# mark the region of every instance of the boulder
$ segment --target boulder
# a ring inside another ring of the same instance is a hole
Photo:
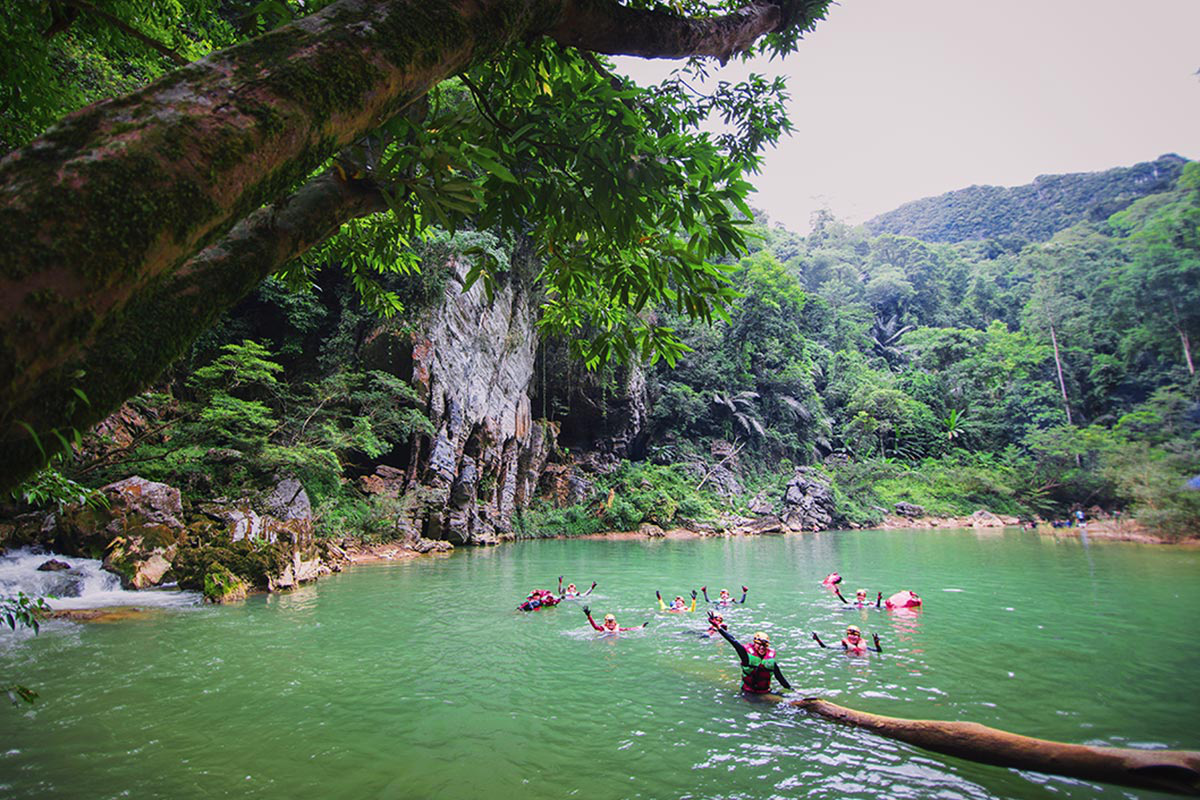
[[[206,601],[216,604],[224,604],[244,600],[247,596],[250,588],[247,583],[221,564],[213,564],[205,575],[203,585],[203,596]]]
[[[896,503],[894,507],[896,514],[909,518],[915,518],[925,516],[925,509],[918,505],[902,501]]]
[[[73,506],[65,510],[47,535],[59,552],[74,553],[104,559],[104,569],[118,575],[126,589],[139,589],[160,584],[179,544],[186,539],[180,491],[173,487],[134,476],[101,488],[109,504],[107,508]]]
[[[72,568],[70,564],[56,559],[49,559],[37,567],[37,571],[48,572],[53,572],[70,570]]]
[[[795,531],[807,530],[812,531],[825,530],[831,527],[836,516],[836,512],[830,479],[818,470],[810,467],[798,467],[785,489],[783,499],[783,511],[780,517],[782,523],[789,529]]]
[[[983,528],[1004,527],[1005,523],[1001,518],[983,509],[979,509],[969,517],[969,523],[972,528]]]
[[[267,512],[272,516],[283,521],[291,521],[295,520],[311,522],[312,518],[311,502],[301,482],[295,478],[289,477],[279,481],[268,496],[265,502]]]
[[[639,534],[648,538],[662,538],[666,536],[665,531],[660,527],[652,523],[644,522],[639,525],[638,530]]]
[[[767,492],[763,491],[756,495],[750,502],[748,506],[750,511],[758,515],[773,515],[776,511],[775,503],[770,498]]]
[[[762,516],[757,519],[741,523],[730,530],[732,535],[758,535],[787,533],[790,529],[780,518],[773,516]]]

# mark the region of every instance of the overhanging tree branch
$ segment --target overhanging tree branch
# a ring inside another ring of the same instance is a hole
[[[211,320],[252,288],[247,273],[204,283],[196,276],[235,259],[204,251],[241,223],[262,224],[255,210],[292,190],[330,157],[422,97],[438,82],[531,37],[548,36],[581,49],[653,57],[728,56],[792,22],[808,26],[829,0],[751,0],[740,12],[693,21],[665,11],[634,13],[614,0],[340,0],[315,14],[184,67],[138,92],[71,114],[36,141],[0,160],[0,423],[0,450],[6,457],[0,472],[0,489],[10,488],[41,459],[30,430],[43,439],[94,423],[167,366],[199,331],[191,320]],[[82,389],[89,403],[68,402]]]

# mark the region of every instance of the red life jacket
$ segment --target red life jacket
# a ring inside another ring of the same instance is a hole
[[[752,649],[747,648],[748,664],[742,667],[743,677],[742,691],[758,694],[768,693],[770,689],[771,678],[775,667],[775,650],[769,648],[765,656],[757,656]]]

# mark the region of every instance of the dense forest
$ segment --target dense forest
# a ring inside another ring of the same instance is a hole
[[[418,473],[438,470],[437,414],[415,381],[411,354],[396,357],[383,342],[417,343],[455,294],[482,287],[488,303],[507,290],[537,309],[537,331],[509,330],[503,349],[537,336],[530,411],[557,435],[546,458],[569,488],[547,486],[518,504],[507,536],[535,536],[659,525],[719,526],[774,503],[798,468],[830,486],[833,526],[871,526],[905,502],[934,515],[963,515],[980,508],[1026,518],[1059,518],[1078,506],[1125,513],[1170,537],[1194,533],[1200,523],[1200,494],[1185,487],[1200,468],[1200,420],[1192,341],[1200,331],[1200,168],[1176,156],[1092,176],[1051,176],[1019,189],[975,188],[905,206],[858,228],[821,213],[806,237],[772,225],[743,201],[761,149],[783,131],[782,87],[756,77],[697,101],[673,78],[653,93],[640,92],[590,56],[538,45],[511,62],[485,62],[431,90],[422,130],[404,117],[337,157],[327,175],[396,170],[395,197],[385,188],[298,252],[225,267],[227,279],[271,275],[230,311],[232,289],[213,302],[163,306],[207,330],[153,342],[155,327],[119,331],[107,360],[111,392],[154,374],[154,383],[94,429],[62,429],[32,440],[49,465],[15,491],[12,512],[103,500],[96,487],[134,474],[181,488],[190,502],[247,497],[293,476],[312,498],[317,533],[385,538],[407,532],[399,520],[425,515],[456,493],[479,503],[503,493],[504,470],[487,472],[479,433],[461,443],[443,495],[432,496]],[[196,3],[158,11],[133,3],[111,5],[142,26],[132,33],[88,6],[51,4],[5,15],[6,70],[21,80],[8,85],[1,144],[16,149],[82,103],[136,88],[194,56],[286,25],[298,9],[283,3]],[[742,127],[715,140],[697,128],[710,113],[729,113]],[[71,383],[69,405],[84,419],[98,397]],[[402,492],[364,491],[380,475],[408,474]],[[139,359],[179,350],[166,372]]]
[[[1011,248],[994,239],[937,244],[889,234],[875,236],[822,214],[806,238],[757,218],[749,236],[753,252],[727,267],[736,294],[725,319],[707,325],[665,308],[654,312],[686,345],[677,362],[645,365],[649,419],[621,461],[594,470],[574,503],[541,499],[519,514],[517,536],[716,522],[724,513],[748,513],[756,494],[778,495],[795,466],[810,465],[829,477],[840,524],[870,526],[903,501],[937,515],[966,515],[979,508],[1024,517],[1062,518],[1078,506],[1134,515],[1152,529],[1177,537],[1196,531],[1200,506],[1186,481],[1200,470],[1200,426],[1191,342],[1200,324],[1200,166],[1188,163],[1167,191],[1148,194],[1103,221],[1081,221],[1042,242]],[[351,227],[305,263],[315,281],[299,292],[272,278],[198,343],[158,390],[132,399],[125,413],[142,421],[143,437],[117,449],[101,429],[86,438],[81,457],[60,463],[61,474],[91,488],[133,473],[181,487],[194,496],[236,496],[282,472],[299,475],[318,506],[319,531],[379,538],[391,535],[398,500],[367,497],[348,478],[369,474],[379,463],[407,464],[410,442],[432,431],[413,388],[380,360],[373,343],[381,329],[405,335],[442,300],[452,259],[490,254],[498,274],[514,281],[521,271],[511,241],[482,230],[439,235],[405,258],[420,257],[421,271],[383,276],[365,297],[344,267],[355,238],[371,235],[369,220]],[[559,461],[573,461],[595,447],[628,387],[629,364],[589,370],[564,339],[547,334],[538,355],[535,413],[561,425]],[[62,480],[51,470],[23,489],[30,499],[53,494],[42,482]],[[701,480],[729,453],[734,481]]]

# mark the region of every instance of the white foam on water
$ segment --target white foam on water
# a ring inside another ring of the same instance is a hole
[[[161,607],[184,607],[198,605],[202,598],[198,593],[173,589],[124,590],[117,576],[103,570],[101,560],[71,557],[23,548],[0,555],[0,596],[16,596],[20,591],[31,597],[43,597],[52,609],[77,609],[118,606]],[[70,564],[70,570],[40,572],[37,567],[52,559]]]

